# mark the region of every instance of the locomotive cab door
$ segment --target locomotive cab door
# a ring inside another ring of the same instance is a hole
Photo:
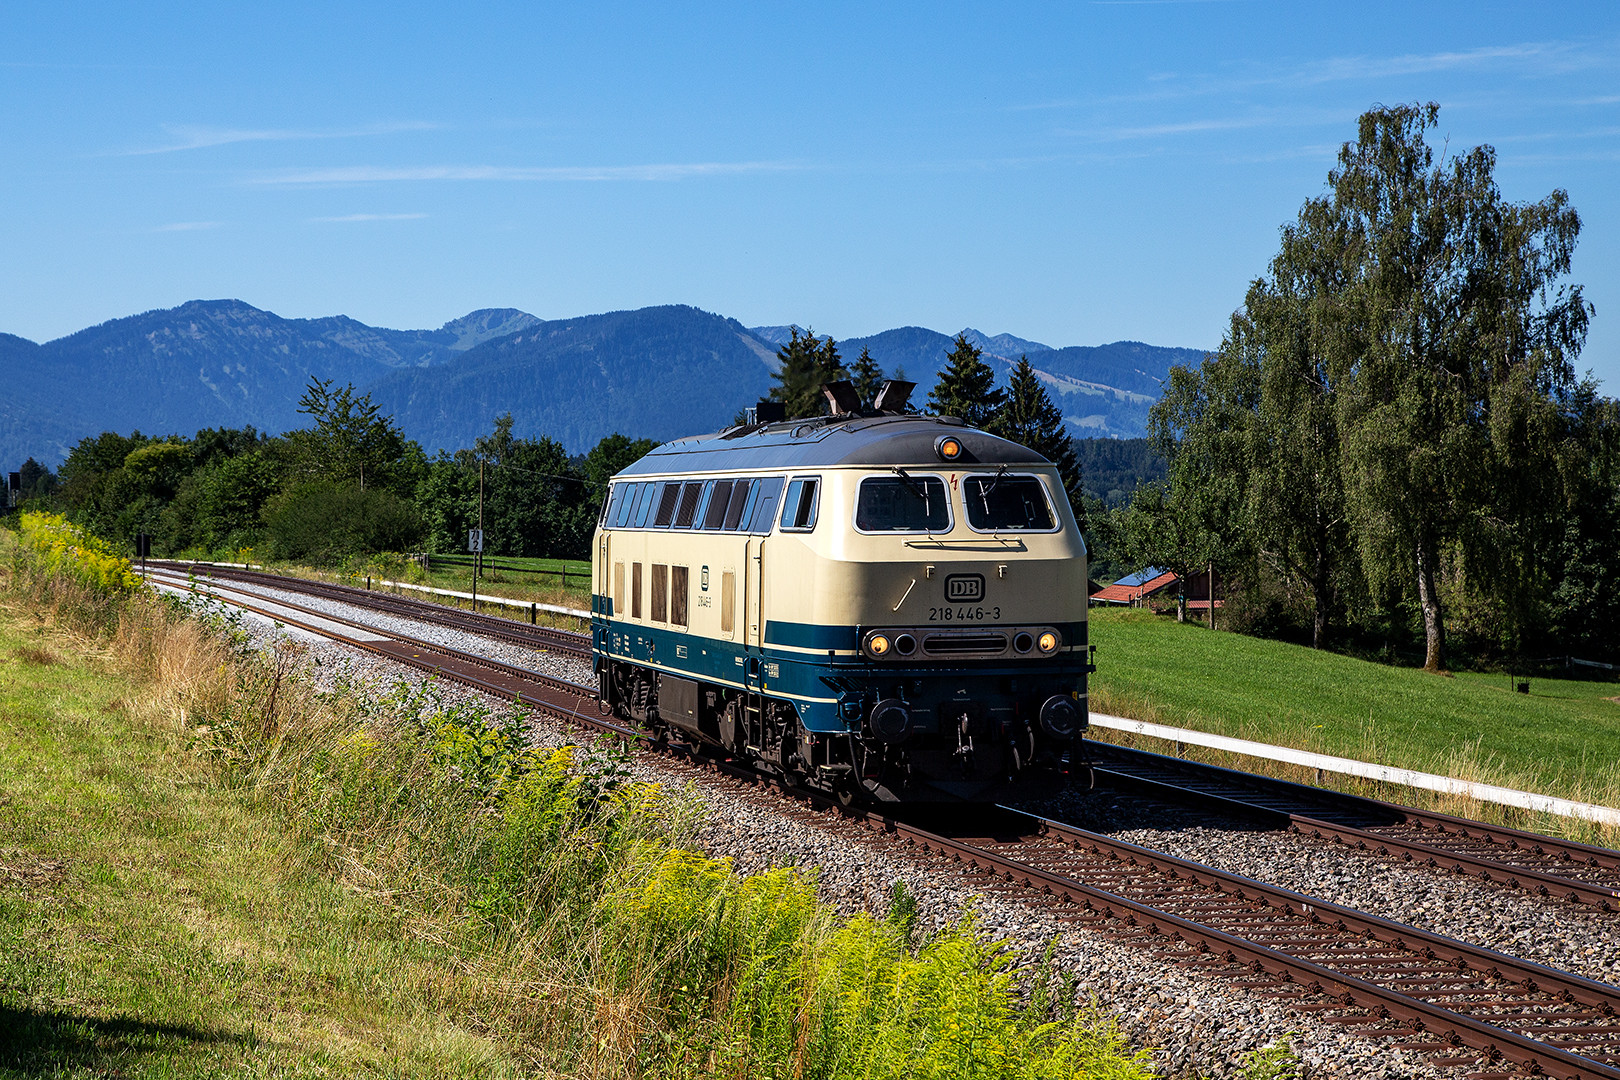
[[[763,548],[766,536],[750,535],[747,540],[743,569],[742,638],[744,646],[744,669],[745,683],[750,691],[758,692],[760,688],[762,644],[762,614]]]

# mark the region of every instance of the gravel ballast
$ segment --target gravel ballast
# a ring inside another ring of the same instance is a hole
[[[804,808],[776,794],[649,755],[636,755],[634,775],[686,791],[701,800],[708,817],[697,840],[707,854],[730,858],[743,873],[789,864],[815,873],[822,896],[844,912],[886,913],[893,884],[901,880],[917,899],[921,927],[939,927],[971,907],[982,929],[1036,959],[1055,941],[1054,964],[1058,972],[1075,972],[1084,993],[1139,1045],[1154,1046],[1157,1069],[1169,1076],[1232,1076],[1244,1053],[1288,1037],[1312,1076],[1450,1078],[1459,1073],[1346,1030],[1155,956],[1154,951],[1062,920],[1048,909],[995,895],[989,883],[850,823]],[[1546,903],[1503,889],[1397,864],[1287,833],[1214,829],[1193,814],[1145,813],[1140,802],[1100,793],[1069,794],[1028,809],[1122,839],[1614,984],[1620,977],[1620,915],[1559,903]],[[546,674],[590,684],[589,663],[300,594],[231,582],[229,588],[273,597]],[[384,694],[402,681],[419,686],[428,676],[328,641],[307,645],[319,683]],[[555,746],[580,739],[538,716],[532,729],[536,744]],[[244,620],[244,627],[258,646],[269,647],[277,633],[266,621]],[[439,682],[436,690],[445,701],[479,698],[506,705],[470,689]]]

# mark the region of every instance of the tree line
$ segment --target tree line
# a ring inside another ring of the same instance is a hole
[[[610,434],[584,455],[571,457],[560,443],[544,436],[531,440],[514,436],[511,415],[502,416],[473,447],[429,457],[363,394],[319,379],[310,381],[298,410],[311,418],[308,426],[274,437],[251,428],[201,430],[193,437],[107,433],[79,440],[56,474],[33,463],[25,490],[30,503],[54,507],[105,539],[131,547],[138,532],[152,537],[154,555],[214,557],[250,550],[255,557],[334,565],[357,556],[418,550],[442,553],[465,551],[468,530],[483,522],[487,551],[502,555],[585,558],[609,477],[654,447],[653,441]]]
[[[1439,108],[1431,104],[1374,108],[1361,117],[1356,140],[1343,146],[1324,193],[1304,203],[1263,276],[1252,282],[1219,347],[1196,368],[1176,368],[1150,416],[1150,438],[1169,466],[1166,483],[1147,485],[1102,525],[1100,541],[1116,553],[1183,573],[1213,567],[1230,581],[1232,615],[1242,627],[1308,636],[1312,644],[1419,646],[1427,669],[1444,670],[1457,657],[1511,662],[1560,652],[1616,660],[1620,641],[1620,411],[1574,368],[1594,310],[1568,277],[1581,221],[1561,189],[1536,202],[1510,203],[1497,188],[1491,147],[1456,153],[1429,145]]]

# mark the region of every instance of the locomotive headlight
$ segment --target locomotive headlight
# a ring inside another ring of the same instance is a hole
[[[947,461],[954,461],[962,457],[963,451],[963,444],[954,436],[942,436],[936,443],[936,452],[941,459]]]
[[[1037,640],[1037,646],[1042,654],[1050,654],[1056,651],[1060,643],[1058,636],[1054,631],[1044,631]]]
[[[875,633],[867,637],[867,650],[873,657],[881,657],[887,654],[892,646],[887,636],[879,633]]]

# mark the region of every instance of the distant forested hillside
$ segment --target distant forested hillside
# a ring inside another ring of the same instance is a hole
[[[1125,439],[1082,438],[1074,440],[1073,444],[1082,468],[1082,481],[1086,495],[1101,499],[1110,506],[1120,505],[1128,500],[1140,483],[1163,480],[1166,475],[1166,463],[1152,449],[1147,438]]]

